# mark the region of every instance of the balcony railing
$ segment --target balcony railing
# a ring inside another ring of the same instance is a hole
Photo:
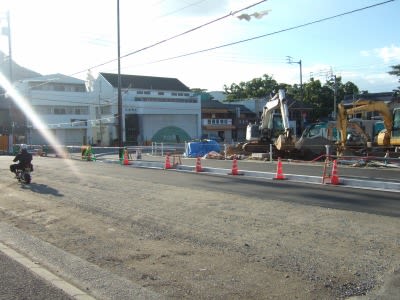
[[[232,125],[232,119],[202,119],[202,125],[205,126],[213,126],[213,125],[217,126]]]

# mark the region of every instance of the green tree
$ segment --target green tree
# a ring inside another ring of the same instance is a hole
[[[388,72],[390,75],[394,75],[395,76],[400,77],[400,68],[400,64],[398,65],[391,66],[392,70]],[[398,88],[394,90],[397,94],[400,92],[400,85]],[[400,78],[399,79],[399,84],[400,82]]]
[[[265,74],[260,78],[255,78],[247,82],[241,82],[238,84],[232,83],[230,86],[224,85],[224,90],[227,95],[227,101],[233,101],[239,99],[253,98],[257,98],[264,97],[272,93],[277,89],[278,83],[272,78],[274,77]]]
[[[310,104],[314,108],[311,114],[311,119],[326,119],[333,110],[333,92],[327,84],[322,85],[321,80],[315,80],[311,77],[310,81],[303,84],[303,98],[304,102]]]
[[[310,79],[310,81],[303,84],[302,90],[299,84],[290,85],[283,83],[278,83],[272,78],[274,77],[265,74],[260,78],[254,78],[253,80],[246,82],[241,82],[238,84],[232,83],[229,87],[225,85],[224,89],[227,96],[227,101],[233,101],[238,99],[255,98],[265,97],[276,92],[280,89],[285,89],[287,97],[300,101],[302,98],[304,102],[310,104],[314,108],[311,115],[311,119],[325,119],[329,117],[334,110],[334,99],[335,83],[336,85],[336,98],[338,103],[343,99],[345,95],[354,94],[358,94],[360,89],[352,82],[348,81],[343,85],[341,77],[332,78],[328,80],[323,84],[318,80]]]

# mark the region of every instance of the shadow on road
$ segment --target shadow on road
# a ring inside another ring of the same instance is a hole
[[[49,194],[60,197],[65,196],[59,192],[59,191],[44,184],[30,183],[32,184],[26,185],[21,185],[21,188],[26,189],[28,189],[34,192],[42,194]]]

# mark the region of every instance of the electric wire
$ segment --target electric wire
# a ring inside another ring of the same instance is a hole
[[[194,3],[190,4],[188,4],[188,5],[171,12],[167,13],[163,15],[159,16],[160,18],[168,16],[180,11],[181,11],[188,8],[199,4],[208,0],[201,0]]]
[[[180,33],[173,36],[147,46],[131,52],[124,55],[120,56],[120,59],[125,58],[132,55],[154,47],[169,41],[190,33],[207,26],[220,21],[242,11],[246,10],[267,1],[268,0],[263,0],[256,3],[250,5],[244,8],[238,10],[234,12],[231,12],[223,16],[203,24]],[[118,59],[113,59],[97,65],[87,68],[84,70],[71,74],[71,77],[72,76],[85,72],[90,69],[97,68],[116,61],[119,59],[117,58]],[[395,0],[390,0],[393,1]]]
[[[147,63],[148,64],[152,64],[165,61],[170,60],[181,58],[188,56],[210,51],[242,43],[247,42],[265,37],[274,35],[308,26],[326,21],[344,16],[389,3],[396,0],[389,0],[386,1],[367,6],[357,9],[338,14],[328,17],[301,24],[258,36],[253,37],[234,42],[221,45],[176,56],[158,60]],[[263,0],[239,10],[230,13],[224,16],[196,27],[153,44],[126,54],[119,58],[124,58],[143,51],[151,48],[171,40],[192,32],[199,29],[233,15],[237,13],[247,9],[255,6],[266,1],[267,0]],[[98,65],[88,68],[83,71],[75,72],[71,76],[85,72],[89,69],[96,68],[116,61],[118,59],[114,59]],[[78,103],[83,104],[82,101]],[[195,5],[196,3],[192,4]]]
[[[172,60],[189,56],[197,54],[211,51],[243,43],[270,36],[297,29],[305,27],[337,18],[341,17],[368,9],[386,4],[396,0],[389,0],[368,6],[338,14],[328,17],[319,19],[298,25],[279,30],[269,33],[249,38],[217,46],[192,52],[171,57],[153,61],[148,64],[152,64]]]

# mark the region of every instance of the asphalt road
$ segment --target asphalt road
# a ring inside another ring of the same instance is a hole
[[[244,197],[249,196],[261,197],[266,196],[271,196],[282,201],[302,204],[382,215],[400,217],[400,201],[398,194],[385,191],[354,189],[345,186],[313,185],[303,183],[282,181],[268,181],[261,179],[245,177],[223,176],[209,174],[193,173],[176,174],[172,176],[164,176],[159,171],[149,170],[150,174],[143,171],[142,176],[148,176],[148,180],[184,187],[191,186],[213,191],[233,192]],[[400,182],[400,168],[364,167],[353,167],[345,165],[339,165],[338,170],[339,176],[349,178],[380,181]],[[324,165],[320,162],[299,163],[295,162],[283,162],[283,174],[294,174],[310,176],[322,176]],[[276,162],[240,160],[237,162],[239,170],[246,170],[275,173],[277,168]],[[202,167],[232,169],[232,160],[201,159]],[[143,161],[155,161],[159,162],[166,161],[164,157],[143,155]],[[195,167],[197,159],[189,158],[182,158],[182,164]]]
[[[60,300],[72,300],[73,298],[30,271],[28,269],[0,251],[0,300],[20,300],[24,299],[35,300],[45,300],[49,299]]]
[[[286,181],[268,181],[261,179],[236,176],[224,176],[196,173],[188,173],[173,171],[147,170],[141,173],[142,179],[146,178],[155,183],[162,183],[173,186],[182,187],[191,186],[195,188],[211,191],[233,193],[245,197],[265,197],[265,199],[276,199],[280,201],[331,208],[397,217],[400,217],[400,201],[399,194],[395,193],[371,190],[353,189],[342,186],[335,186],[308,184]],[[177,173],[172,176],[165,176],[165,172],[172,172]]]
[[[286,181],[274,181],[237,176],[225,176],[188,172],[179,172],[172,170],[140,169],[133,172],[136,179],[144,182],[161,183],[172,189],[182,187],[192,187],[199,190],[204,190],[212,192],[224,192],[242,197],[255,197],[268,200],[275,200],[305,205],[329,208],[395,217],[400,217],[400,200],[397,193],[346,188],[342,186],[316,185]],[[14,262],[1,255],[0,262],[2,273],[0,280],[1,291],[5,286],[4,295],[0,293],[0,299],[71,299],[66,295],[62,293],[55,297],[60,291],[40,280],[34,275]],[[358,169],[343,167],[339,171],[342,176],[349,176],[388,179],[396,182],[400,173],[396,170],[368,169]],[[52,197],[56,200],[60,196],[59,192],[46,182],[42,182],[40,163],[36,172],[40,175],[33,174],[33,183],[27,188],[44,199]],[[321,165],[303,165],[288,163],[283,166],[285,173],[317,175],[321,169]],[[269,172],[274,172],[276,168],[276,163],[238,161],[239,169]],[[217,167],[229,169],[232,165],[232,161],[225,161],[203,160],[203,165],[209,167]],[[121,169],[115,168],[116,176],[129,174],[131,166],[120,166]],[[195,165],[195,159],[185,160],[184,164]],[[53,160],[58,161],[61,159],[47,158],[37,158],[51,162]],[[92,164],[91,162],[79,162],[79,167],[84,169],[85,163]],[[85,203],[79,201],[71,204],[81,206]],[[67,175],[64,171],[62,176],[73,178],[73,174]],[[34,298],[31,294],[38,294],[39,298]],[[21,297],[16,296],[16,292],[21,293]],[[103,164],[100,161],[94,164]],[[122,174],[117,174],[120,169]],[[109,172],[111,168],[106,168]]]

